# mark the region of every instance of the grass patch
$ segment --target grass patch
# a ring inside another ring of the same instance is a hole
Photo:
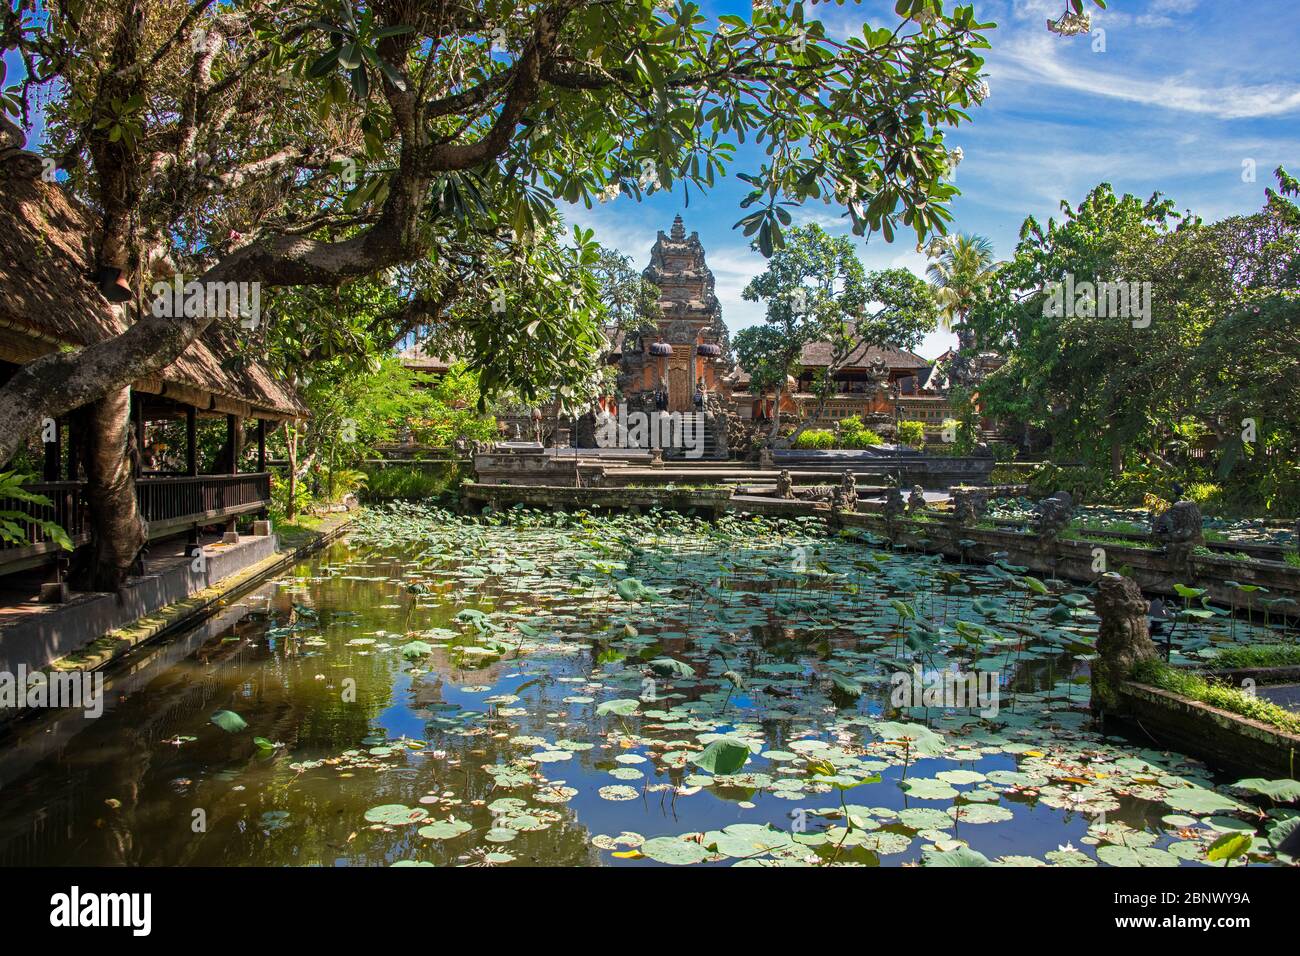
[[[1068,529],[1083,534],[1099,532],[1111,532],[1132,535],[1145,536],[1149,530],[1145,525],[1136,522],[1122,521],[1089,522],[1077,519],[1070,523]]]
[[[1248,695],[1233,687],[1218,683],[1213,683],[1198,675],[1172,666],[1160,660],[1147,660],[1135,666],[1130,676],[1135,681],[1192,699],[1275,727],[1292,734],[1300,734],[1300,717],[1271,702]]]
[[[1088,537],[1084,534],[1067,532],[1061,535],[1062,540],[1092,543],[1112,547],[1122,547],[1146,550],[1154,550],[1157,546],[1147,539],[1140,539]]]
[[[1276,667],[1300,665],[1300,644],[1260,644],[1234,647],[1222,650],[1211,659],[1212,665],[1230,668],[1245,668]]]

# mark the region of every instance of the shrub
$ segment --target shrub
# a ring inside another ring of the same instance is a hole
[[[878,433],[866,427],[859,416],[848,416],[840,421],[837,427],[836,447],[848,449],[862,449],[875,445],[882,444],[884,440]]]
[[[835,436],[831,431],[824,429],[807,429],[798,436],[792,444],[795,449],[828,450],[836,446]]]
[[[271,472],[271,504],[268,510],[272,521],[277,524],[288,520],[289,508],[289,481],[280,471]],[[293,510],[295,518],[307,512],[312,504],[312,496],[307,481],[299,481],[295,489]]]
[[[355,469],[341,467],[326,472],[321,481],[322,489],[332,489],[332,496],[335,501],[340,501],[347,495],[356,492],[365,487],[369,479],[365,472]]]
[[[1194,482],[1186,489],[1186,497],[1195,502],[1205,510],[1216,508],[1222,504],[1223,494],[1223,489],[1220,485],[1209,482]]]
[[[408,464],[377,466],[368,466],[364,497],[367,502],[389,499],[423,499],[439,497],[457,485],[460,477],[459,468],[451,463],[438,467],[430,465]]]
[[[899,421],[897,429],[897,436],[900,443],[916,447],[920,447],[925,442],[925,425],[921,421]]]
[[[864,449],[874,445],[884,444],[884,438],[878,433],[866,427],[859,430],[843,434],[840,443],[840,447],[851,449]]]

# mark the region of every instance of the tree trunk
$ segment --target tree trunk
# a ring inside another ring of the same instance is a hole
[[[781,402],[783,395],[783,386],[778,386],[775,393],[775,399],[773,405],[773,409],[772,422],[769,430],[768,441],[769,447],[774,445],[779,433],[781,409]]]
[[[1112,438],[1110,446],[1110,456],[1111,460],[1110,464],[1112,477],[1117,478],[1121,476],[1123,471],[1123,461],[1124,457],[1122,444],[1118,438]]]
[[[125,579],[147,541],[146,528],[138,510],[129,447],[131,391],[126,387],[110,393],[85,411],[86,435],[84,465],[87,478],[86,492],[91,530],[91,542],[74,562],[73,586],[80,590],[116,591]]]
[[[287,490],[288,496],[285,511],[286,520],[293,520],[296,516],[296,494],[298,477],[297,472],[298,446],[298,425],[296,421],[286,422],[286,441],[288,464]]]

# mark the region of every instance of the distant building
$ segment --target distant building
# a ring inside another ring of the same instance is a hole
[[[913,352],[860,344],[834,374],[835,390],[814,423],[821,425],[831,425],[849,416],[879,420],[899,418],[937,424],[952,413],[945,396],[932,390],[929,381],[935,365]],[[782,417],[794,423],[817,414],[819,398],[815,391],[815,382],[833,364],[832,345],[828,342],[813,342],[805,346],[800,356],[798,374],[788,379],[782,402]],[[756,395],[750,389],[750,374],[738,366],[727,379],[732,391],[732,403],[740,417],[760,419],[771,416],[774,394]]]
[[[417,342],[399,351],[398,358],[403,366],[416,373],[419,378],[425,380],[420,384],[434,385],[447,373],[456,360],[454,357],[430,354],[426,350],[426,343]]]

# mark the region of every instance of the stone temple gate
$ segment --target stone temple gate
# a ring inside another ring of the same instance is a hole
[[[622,393],[634,406],[652,402],[654,391],[667,391],[669,411],[692,411],[697,386],[716,398],[723,370],[720,366],[728,336],[714,288],[714,276],[705,263],[705,254],[697,233],[687,234],[681,217],[677,215],[668,234],[660,230],[643,277],[659,289],[658,307],[660,314],[637,330],[637,334],[624,343],[620,383]]]

